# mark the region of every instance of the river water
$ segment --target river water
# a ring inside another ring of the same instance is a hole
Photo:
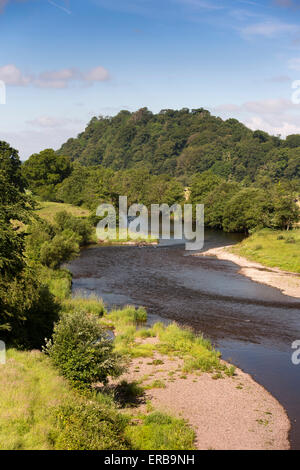
[[[70,263],[69,268],[73,274],[73,291],[81,290],[87,295],[95,293],[102,297],[109,307],[131,304],[145,306],[148,310],[150,322],[175,320],[205,334],[221,351],[223,357],[250,374],[279,400],[288,412],[292,425],[290,438],[293,449],[300,449],[300,366],[293,365],[291,359],[292,353],[291,344],[296,340],[300,340],[300,300],[283,295],[279,290],[254,282],[238,273],[239,267],[233,263],[209,257],[197,257],[184,250],[184,246],[173,243],[155,247],[110,246],[102,247],[94,247],[84,250],[79,258]],[[232,244],[240,240],[242,236],[206,231],[204,250],[220,246]]]

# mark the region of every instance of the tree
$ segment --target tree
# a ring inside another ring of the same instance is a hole
[[[6,144],[1,146],[0,155],[0,278],[0,328],[1,338],[11,344],[26,347],[40,347],[45,336],[52,330],[53,324],[57,316],[57,306],[46,288],[41,286],[34,272],[27,264],[25,253],[25,232],[22,224],[27,224],[32,217],[32,212],[34,205],[30,197],[23,192],[20,180],[20,164],[17,153]],[[10,149],[9,153],[12,157],[13,164],[9,165],[8,154],[8,149]]]
[[[55,200],[55,187],[71,174],[71,161],[69,157],[57,155],[53,149],[46,149],[38,154],[34,154],[23,164],[22,169],[23,175],[26,180],[29,187],[33,192],[33,193],[38,195],[44,200]]]

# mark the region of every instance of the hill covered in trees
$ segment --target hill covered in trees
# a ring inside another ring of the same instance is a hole
[[[284,140],[259,130],[252,131],[235,119],[224,120],[213,116],[204,108],[190,110],[186,108],[177,111],[169,109],[154,114],[145,107],[136,112],[122,111],[114,117],[93,117],[84,132],[66,142],[57,153],[65,155],[85,166],[99,165],[116,171],[142,167],[154,175],[165,174],[178,178],[187,185],[191,176],[209,170],[222,178],[248,182],[267,178],[274,182],[281,179],[300,180],[300,135],[293,135]]]

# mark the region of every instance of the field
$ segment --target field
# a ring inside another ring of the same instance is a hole
[[[233,253],[254,261],[258,262],[266,266],[275,268],[276,267],[282,270],[291,272],[300,273],[300,229],[296,229],[292,231],[275,231],[264,229],[252,235],[231,249]]]
[[[86,217],[90,215],[90,211],[70,204],[53,202],[39,202],[39,207],[37,210],[37,214],[51,223],[54,221],[54,218],[57,213],[62,211],[66,211],[72,215],[78,217]]]

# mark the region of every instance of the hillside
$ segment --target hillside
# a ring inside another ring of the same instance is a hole
[[[181,110],[163,110],[155,115],[145,107],[136,112],[122,111],[114,117],[94,117],[83,132],[76,138],[69,139],[57,153],[68,156],[84,165],[99,165],[116,170],[125,169],[142,166],[154,174],[166,174],[184,179],[195,173],[201,173],[210,169],[218,175],[227,179],[232,178],[241,181],[247,178],[249,182],[267,175],[275,181],[281,178],[292,179],[300,179],[300,136],[291,136],[284,140],[261,131],[252,131],[235,119],[224,120],[213,116],[203,108],[191,110],[185,108]]]

